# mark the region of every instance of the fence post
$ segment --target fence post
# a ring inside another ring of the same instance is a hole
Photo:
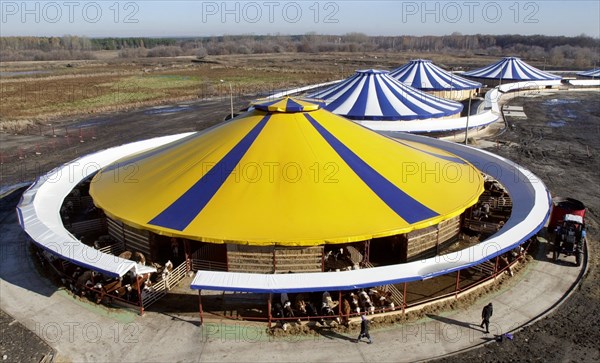
[[[272,293],[269,293],[268,302],[268,328],[271,328],[272,317],[271,310],[271,305]]]
[[[186,238],[186,240],[184,240],[184,252],[186,264],[186,273],[189,273],[191,270],[191,263],[189,249],[189,242]]]
[[[140,285],[140,275],[136,275],[136,282],[137,286],[138,298],[140,309],[140,315],[143,316],[144,314],[144,308],[143,304],[142,291]]]
[[[198,292],[199,308],[200,320],[200,324],[202,327],[203,323],[203,312],[201,296],[201,289],[199,289]]]
[[[405,314],[405,309],[407,305],[406,298],[407,286],[407,282],[404,282],[403,295],[402,313],[404,316]]]
[[[338,313],[341,321],[343,320],[342,317],[342,292],[343,291],[339,290],[338,305]]]
[[[494,279],[495,281],[498,273],[499,256],[497,256],[496,259],[494,267]]]
[[[460,270],[458,270],[457,273],[456,280],[455,297],[457,300],[458,298],[459,289],[460,277]]]

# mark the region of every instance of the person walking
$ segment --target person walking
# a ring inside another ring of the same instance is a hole
[[[489,333],[489,325],[490,319],[493,313],[493,306],[491,302],[483,308],[482,313],[482,322],[480,326],[482,329],[485,326],[486,331],[485,332],[486,334]]]
[[[364,337],[368,339],[368,344],[372,344],[372,340],[369,333],[369,319],[368,321],[365,314],[361,315],[361,330],[359,335],[355,342],[357,343]]]

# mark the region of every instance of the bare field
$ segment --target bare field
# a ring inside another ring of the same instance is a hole
[[[3,101],[0,107],[0,131],[17,132],[27,122],[38,124],[70,116],[85,115],[122,110],[171,102],[221,97],[230,93],[229,84],[235,96],[260,94],[266,92],[339,79],[351,75],[356,69],[367,68],[392,69],[414,58],[430,58],[439,64],[450,67],[482,65],[493,61],[491,57],[461,58],[441,54],[397,53],[326,53],[312,54],[296,53],[212,56],[206,58],[201,62],[194,62],[194,57],[120,59],[115,52],[98,52],[97,60],[81,61],[27,62],[3,62],[1,66],[0,95]]]

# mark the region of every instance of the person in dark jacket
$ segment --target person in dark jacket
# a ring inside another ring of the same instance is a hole
[[[368,339],[368,344],[372,344],[372,341],[369,332],[369,322],[366,318],[366,315],[362,314],[364,315],[361,315],[361,330],[359,335],[356,341],[357,343],[364,337]]]
[[[491,317],[493,313],[493,306],[491,302],[483,308],[482,313],[482,322],[480,326],[482,329],[485,325],[486,330],[485,333],[489,333],[489,322]]]

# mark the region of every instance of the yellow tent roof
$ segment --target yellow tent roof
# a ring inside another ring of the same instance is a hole
[[[310,246],[326,243],[344,243],[404,233],[429,226],[458,215],[476,202],[483,189],[483,178],[473,166],[453,154],[417,143],[390,139],[322,109],[306,100],[284,99],[256,104],[254,110],[212,128],[167,145],[119,161],[101,170],[92,180],[90,192],[96,205],[112,217],[132,226],[161,234],[217,243],[231,242],[264,245]]]

